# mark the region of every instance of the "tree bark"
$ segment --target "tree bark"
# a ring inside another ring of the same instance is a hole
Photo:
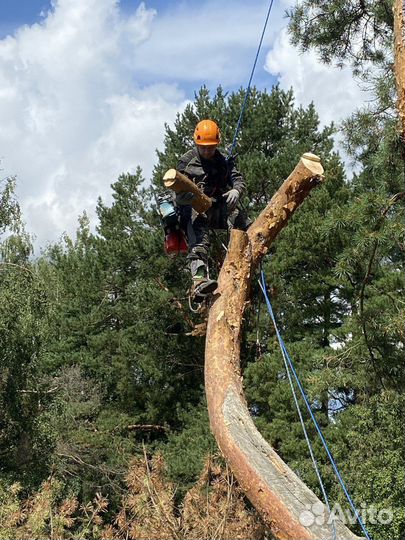
[[[249,301],[250,283],[254,269],[290,216],[309,193],[322,179],[323,168],[316,156],[306,154],[247,232],[233,230],[226,258],[219,276],[216,298],[209,312],[206,341],[205,360],[205,384],[211,428],[222,452],[247,496],[270,528],[275,538],[282,540],[332,540],[331,526],[316,523],[308,511],[314,506],[327,516],[325,506],[282,460],[258,432],[250,416],[244,395],[240,367],[240,354],[242,327],[245,309]],[[336,525],[338,537],[347,540],[357,539],[340,521]]]
[[[395,70],[397,93],[398,98],[397,105],[400,119],[403,142],[405,143],[405,13],[404,0],[395,0],[393,10],[394,8],[394,41],[395,63]]]
[[[252,247],[253,267],[257,266],[261,259],[267,252],[269,247],[277,235],[287,222],[291,214],[295,211],[312,189],[322,181],[322,175],[324,171],[318,156],[310,153],[305,153],[302,157],[293,171],[273,197],[269,203],[248,230],[248,236]]]
[[[401,142],[402,157],[404,164],[404,175],[405,173],[405,4],[404,0],[394,0],[393,13],[394,11],[394,65],[396,82],[397,96],[397,106],[399,117],[399,135]]]
[[[165,174],[163,178],[165,187],[171,189],[177,193],[186,192],[190,192],[195,195],[190,204],[199,214],[205,213],[212,205],[212,200],[199,189],[197,185],[184,175],[175,169],[169,169]]]

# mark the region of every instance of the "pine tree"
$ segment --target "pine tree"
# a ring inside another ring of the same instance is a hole
[[[168,259],[162,250],[162,233],[157,215],[150,208],[150,195],[142,188],[143,178],[139,169],[135,175],[123,174],[112,186],[112,204],[108,206],[99,200],[97,207],[99,222],[96,234],[91,233],[86,215],[82,217],[75,241],[66,236],[63,242],[50,247],[38,264],[52,301],[53,314],[47,349],[41,360],[40,368],[48,388],[59,388],[43,417],[43,422],[51,426],[56,440],[55,460],[60,474],[68,472],[88,495],[103,477],[117,496],[122,473],[131,455],[142,452],[141,440],[151,445],[163,438],[168,429],[180,425],[184,407],[199,403],[202,392],[202,372],[203,340],[183,335],[190,329],[187,307],[179,308],[173,292],[182,277],[181,264]],[[153,426],[145,431],[142,426]],[[100,463],[96,468],[90,463]]]
[[[332,259],[328,282],[334,284],[331,298],[338,325],[329,329],[329,339],[336,349],[326,349],[320,358],[324,363],[323,369],[310,373],[307,377],[315,408],[323,402],[322,395],[331,398],[333,422],[326,424],[333,452],[340,460],[355,499],[367,505],[391,509],[395,518],[390,524],[370,523],[369,528],[372,535],[393,539],[402,538],[404,533],[403,501],[404,497],[402,478],[405,464],[405,433],[397,418],[404,399],[403,326],[404,314],[403,297],[405,283],[403,237],[404,210],[404,170],[402,145],[398,135],[392,67],[392,2],[324,2],[304,0],[292,8],[290,28],[294,41],[304,49],[314,48],[324,62],[351,65],[360,79],[370,82],[375,94],[375,102],[358,111],[343,123],[343,130],[348,150],[360,169],[346,185],[346,200],[339,199],[330,209],[318,231],[321,242],[341,242]],[[280,317],[288,332],[305,336],[305,323],[289,330],[283,311]],[[281,254],[279,246],[275,256],[275,264]],[[293,234],[293,228],[288,227],[284,235]],[[334,486],[334,496],[343,499]],[[306,209],[296,217],[304,219]],[[317,253],[312,245],[307,253]],[[389,486],[388,490],[381,488],[386,482]],[[322,280],[327,276],[322,267]],[[311,286],[318,288],[315,280]],[[298,297],[295,290],[291,297]]]
[[[29,236],[25,232],[21,218],[20,206],[15,196],[15,178],[9,178],[4,181],[4,186],[0,196],[0,344],[1,353],[0,374],[0,407],[2,412],[0,426],[0,451],[2,459],[2,469],[13,478],[24,478],[27,485],[40,480],[47,468],[47,461],[51,448],[51,441],[47,433],[38,422],[41,411],[41,401],[43,389],[39,383],[36,371],[47,337],[47,319],[49,304],[45,294],[42,281],[29,260],[32,248]]]
[[[349,62],[354,69],[356,74],[362,77],[368,76],[367,63],[387,67],[392,57],[392,39],[393,23],[392,0],[366,0],[358,2],[354,0],[348,0],[344,2],[337,0],[326,2],[322,0],[301,0],[287,13],[290,19],[289,28],[293,43],[300,46],[304,51],[312,48],[316,49],[322,61],[326,63],[336,63],[340,66]]]

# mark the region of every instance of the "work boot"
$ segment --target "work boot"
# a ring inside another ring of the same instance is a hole
[[[217,281],[209,279],[205,277],[201,277],[203,278],[198,278],[193,280],[193,284],[191,290],[191,296],[194,302],[198,303],[202,303],[205,299],[217,289]]]

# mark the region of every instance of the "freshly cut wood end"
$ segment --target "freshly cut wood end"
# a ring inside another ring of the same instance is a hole
[[[301,159],[306,168],[310,170],[314,175],[315,176],[319,176],[323,175],[324,171],[324,169],[322,165],[320,157],[312,153],[308,152],[303,154]]]
[[[163,179],[164,181],[169,180],[174,180],[176,177],[176,173],[177,173],[176,169],[170,169],[164,174]]]
[[[320,164],[321,160],[320,157],[312,153],[308,152],[306,153],[304,153],[302,157],[305,159],[311,160],[312,161],[319,162]]]

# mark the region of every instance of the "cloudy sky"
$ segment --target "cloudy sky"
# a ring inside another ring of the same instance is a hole
[[[74,235],[78,217],[85,209],[94,222],[94,210],[99,194],[108,202],[110,195],[110,185],[121,172],[134,171],[139,164],[148,179],[156,161],[155,148],[162,148],[164,122],[171,123],[203,83],[213,90],[220,84],[229,91],[247,84],[268,7],[267,0],[165,0],[1,0],[0,45],[0,139],[1,177],[17,174],[18,192],[28,230],[36,236],[36,253],[50,241],[56,241],[64,231]],[[279,82],[282,88],[294,87],[297,102],[306,105],[313,100],[324,123],[343,118],[364,101],[364,97],[353,81],[350,72],[327,68],[319,63],[314,54],[300,55],[288,42],[284,12],[293,0],[274,0],[274,6],[253,81],[261,90]]]

